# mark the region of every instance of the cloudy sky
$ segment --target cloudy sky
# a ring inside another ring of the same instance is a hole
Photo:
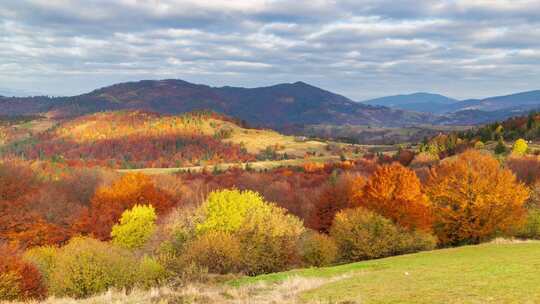
[[[178,78],[197,83],[254,87],[301,80],[347,96],[356,100],[393,94],[420,91],[436,92],[459,98],[488,96],[540,88],[540,0],[458,0],[454,1],[364,0],[198,0],[0,0],[0,89],[18,92],[41,92],[51,95],[69,95],[128,80]]]

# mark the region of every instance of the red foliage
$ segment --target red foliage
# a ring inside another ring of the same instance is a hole
[[[47,292],[46,288],[43,283],[41,274],[35,266],[23,260],[18,252],[12,247],[3,244],[0,248],[0,272],[1,273],[15,272],[18,278],[18,285],[20,292],[19,297],[24,300],[29,299],[39,299],[45,297]]]

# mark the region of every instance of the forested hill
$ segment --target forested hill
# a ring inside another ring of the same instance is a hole
[[[434,120],[433,115],[417,113],[377,106],[373,106],[355,102],[345,97],[302,82],[288,83],[265,87],[253,88],[227,87],[213,87],[172,79],[157,81],[143,81],[122,83],[100,89],[78,96],[54,98],[44,97],[22,98],[0,98],[0,115],[45,114],[56,117],[70,117],[102,111],[130,109],[144,110],[167,114],[178,114],[198,110],[210,110],[248,121],[252,125],[279,128],[292,124],[340,124],[394,126],[399,126],[426,123]]]

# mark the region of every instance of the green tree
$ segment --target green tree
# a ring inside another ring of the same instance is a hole
[[[512,153],[518,155],[525,155],[528,149],[528,145],[526,141],[524,139],[520,138],[514,142],[512,149]]]
[[[502,154],[506,153],[507,149],[505,144],[502,138],[503,137],[499,137],[498,143],[497,144],[494,150],[495,153],[498,154]]]
[[[122,215],[119,224],[113,226],[111,234],[113,243],[124,248],[133,249],[141,248],[149,239],[156,228],[156,220],[157,218],[155,210],[151,205],[136,205],[131,209],[125,211]]]

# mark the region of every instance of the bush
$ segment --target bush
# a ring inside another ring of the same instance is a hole
[[[56,247],[48,246],[43,246],[41,247],[35,247],[30,249],[25,252],[24,257],[25,260],[35,265],[41,274],[46,285],[48,286],[51,274],[54,268],[54,264],[55,260],[58,250]]]
[[[333,263],[337,257],[337,246],[334,240],[327,235],[318,233],[313,231],[307,231],[302,237],[300,241],[300,252],[304,265],[320,267],[323,266],[327,266]]]
[[[523,139],[521,138],[516,140],[512,147],[512,154],[518,155],[522,155],[526,154],[528,149],[528,145],[526,141]]]
[[[38,270],[34,265],[23,260],[17,251],[12,248],[5,246],[0,246],[0,276],[0,300],[12,300],[16,298],[21,300],[36,299],[43,298],[47,293],[42,277]]]
[[[540,209],[535,208],[530,210],[529,210],[523,226],[518,229],[516,233],[516,237],[526,239],[540,239]]]
[[[144,289],[149,289],[153,287],[161,286],[168,279],[168,275],[167,271],[164,266],[159,263],[156,259],[148,256],[144,256],[139,263],[139,267],[137,275],[137,286]]]
[[[205,267],[211,273],[224,274],[239,271],[241,264],[241,246],[238,240],[228,233],[216,231],[217,232],[209,232],[200,236],[187,244],[181,259],[186,266],[193,263],[201,267]]]
[[[252,191],[241,191],[235,189],[231,190],[227,190],[215,191],[210,194],[207,199],[199,209],[199,213],[204,220],[196,226],[197,234],[203,234],[209,231],[235,232],[242,226],[248,213],[252,210],[264,207],[265,203],[263,199],[259,193]]]
[[[130,253],[107,243],[95,239],[78,237],[72,239],[68,244],[59,250],[55,263],[54,269],[50,277],[50,281],[51,291],[57,296],[66,296],[78,298],[85,297],[108,290],[110,288],[116,288],[121,289],[131,287],[134,283],[136,267],[136,261]]]
[[[19,286],[20,276],[14,271],[7,272],[0,272],[0,301],[12,301],[17,300],[20,296],[21,292]]]
[[[132,209],[124,211],[120,219],[120,223],[114,226],[113,226],[111,234],[112,240],[114,244],[127,249],[137,249],[142,247],[149,239],[154,232],[156,227],[155,223],[157,218],[154,208],[150,204],[149,206],[135,205]]]
[[[369,259],[379,258],[398,254],[415,252],[434,248],[435,243],[428,238],[429,233],[421,232],[408,231],[398,227],[390,220],[372,212],[362,208],[344,210],[337,214],[333,225],[329,234],[334,238],[338,247],[341,262],[352,262]],[[417,240],[422,240],[422,242],[416,243]]]
[[[241,270],[248,274],[253,275],[283,270],[297,262],[298,258],[297,242],[304,229],[302,222],[294,216],[286,214],[285,210],[271,203],[265,202],[257,192],[232,190],[224,190],[211,193],[208,199],[200,208],[198,213],[200,217],[196,230],[198,235],[203,235],[209,232],[217,232],[228,233],[235,237],[241,244]]]

